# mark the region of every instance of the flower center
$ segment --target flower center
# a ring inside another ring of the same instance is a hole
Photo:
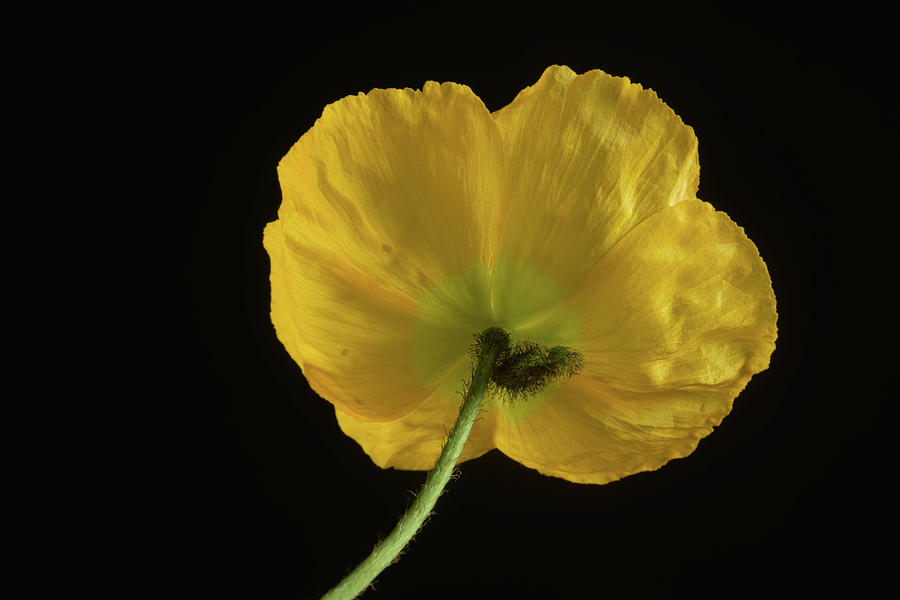
[[[545,346],[547,351],[556,346],[576,347],[580,338],[581,320],[580,314],[565,304],[571,290],[560,285],[552,275],[541,272],[528,261],[510,257],[502,253],[489,265],[478,258],[459,272],[433,283],[416,298],[418,305],[411,348],[417,381],[423,388],[432,389],[454,404],[458,401],[460,383],[470,378],[472,362],[466,352],[472,343],[472,332],[482,332],[493,326],[506,330],[514,341],[529,340]],[[483,406],[486,411],[501,410],[509,420],[519,420],[537,409],[561,387],[560,377],[535,368],[527,377],[510,375],[506,379],[506,393],[498,393],[505,389],[495,382],[490,384]],[[541,393],[531,397],[529,402],[510,402],[503,400],[521,396],[514,391],[528,386],[522,382],[529,376],[537,383],[532,389],[543,388]],[[507,362],[507,368],[519,363],[517,359]]]

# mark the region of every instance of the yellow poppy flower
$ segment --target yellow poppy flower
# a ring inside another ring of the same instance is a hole
[[[460,459],[473,459],[494,448],[542,473],[584,483],[605,483],[686,456],[725,416],[752,375],[767,368],[777,334],[775,300],[768,272],[753,243],[728,216],[696,198],[700,171],[695,133],[651,90],[595,69],[579,76],[565,66],[552,66],[508,106],[491,114],[467,85],[427,82],[422,90],[377,89],[332,103],[277,166],[284,198],[276,221],[266,226],[263,240],[271,260],[272,318],[278,336],[315,391],[335,406],[338,423],[381,468],[431,469],[460,410],[462,382],[470,375],[472,336],[493,325],[505,329],[513,340],[578,349],[583,355],[583,372],[514,403],[488,395]]]

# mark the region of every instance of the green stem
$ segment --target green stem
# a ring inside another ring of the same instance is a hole
[[[375,547],[371,554],[324,596],[322,600],[347,600],[361,594],[382,571],[391,564],[428,517],[449,480],[479,412],[498,355],[506,349],[510,337],[500,329],[491,328],[478,337],[480,354],[458,418],[436,463],[410,507],[390,534]]]

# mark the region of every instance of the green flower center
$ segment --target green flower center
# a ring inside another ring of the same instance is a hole
[[[472,333],[491,327],[503,328],[515,340],[493,379],[484,403],[485,410],[502,410],[512,421],[524,417],[551,397],[561,385],[566,374],[575,371],[576,359],[569,357],[570,348],[577,348],[580,340],[581,318],[565,301],[571,292],[549,275],[535,268],[531,262],[501,254],[491,266],[476,261],[450,278],[435,283],[418,298],[419,305],[412,348],[419,383],[424,387],[436,387],[448,400],[458,398],[460,385],[470,377],[471,361],[466,351],[472,343]],[[527,396],[529,402],[510,402]]]

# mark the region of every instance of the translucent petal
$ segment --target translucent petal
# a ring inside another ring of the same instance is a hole
[[[374,422],[360,421],[336,409],[337,420],[342,430],[356,441],[379,467],[412,470],[431,470],[441,452],[443,445],[459,414],[460,405],[459,396],[454,403],[437,391],[418,407],[404,416],[391,422]],[[460,457],[460,462],[476,458],[494,448],[493,435],[495,412],[482,412],[473,427]]]
[[[283,197],[278,221],[267,226],[264,240],[272,262],[273,322],[280,339],[302,369],[314,390],[341,410],[363,420],[388,421],[410,412],[434,390],[417,379],[411,347],[417,300],[435,281],[442,281],[485,254],[489,228],[494,227],[501,145],[495,126],[482,102],[464,85],[427,83],[422,90],[375,90],[330,104],[312,129],[301,138],[278,165]]]
[[[688,456],[730,410],[733,401],[747,380],[736,381],[732,385],[716,388],[673,389],[643,394],[619,390],[576,376],[547,401],[540,402],[524,419],[509,419],[497,415],[495,441],[501,451],[518,462],[542,473],[578,483],[602,484],[636,473],[659,468],[671,459]]]
[[[546,473],[579,482],[603,483],[640,471],[657,468],[670,459],[685,456],[731,411],[732,402],[753,375],[767,368],[777,334],[775,300],[768,272],[754,245],[725,214],[698,200],[685,201],[651,216],[625,236],[595,264],[582,285],[566,302],[582,315],[581,348],[585,355],[585,369],[548,398],[536,398],[533,408],[504,411],[497,421],[496,446],[517,461]]]
[[[506,189],[508,208],[503,214],[502,249],[517,258],[528,260],[540,271],[552,273],[565,288],[583,283],[586,270],[637,224],[654,213],[695,195],[698,186],[699,168],[696,135],[653,91],[595,69],[578,76],[567,67],[549,67],[535,85],[521,91],[510,105],[492,114],[499,127],[507,156]]]
[[[732,381],[748,377],[767,368],[776,336],[776,314],[775,299],[768,272],[753,243],[727,215],[698,200],[689,200],[657,213],[636,227],[594,265],[580,288],[566,301],[582,315],[581,347],[587,357],[584,375],[618,388],[643,392],[697,385],[730,385]]]

